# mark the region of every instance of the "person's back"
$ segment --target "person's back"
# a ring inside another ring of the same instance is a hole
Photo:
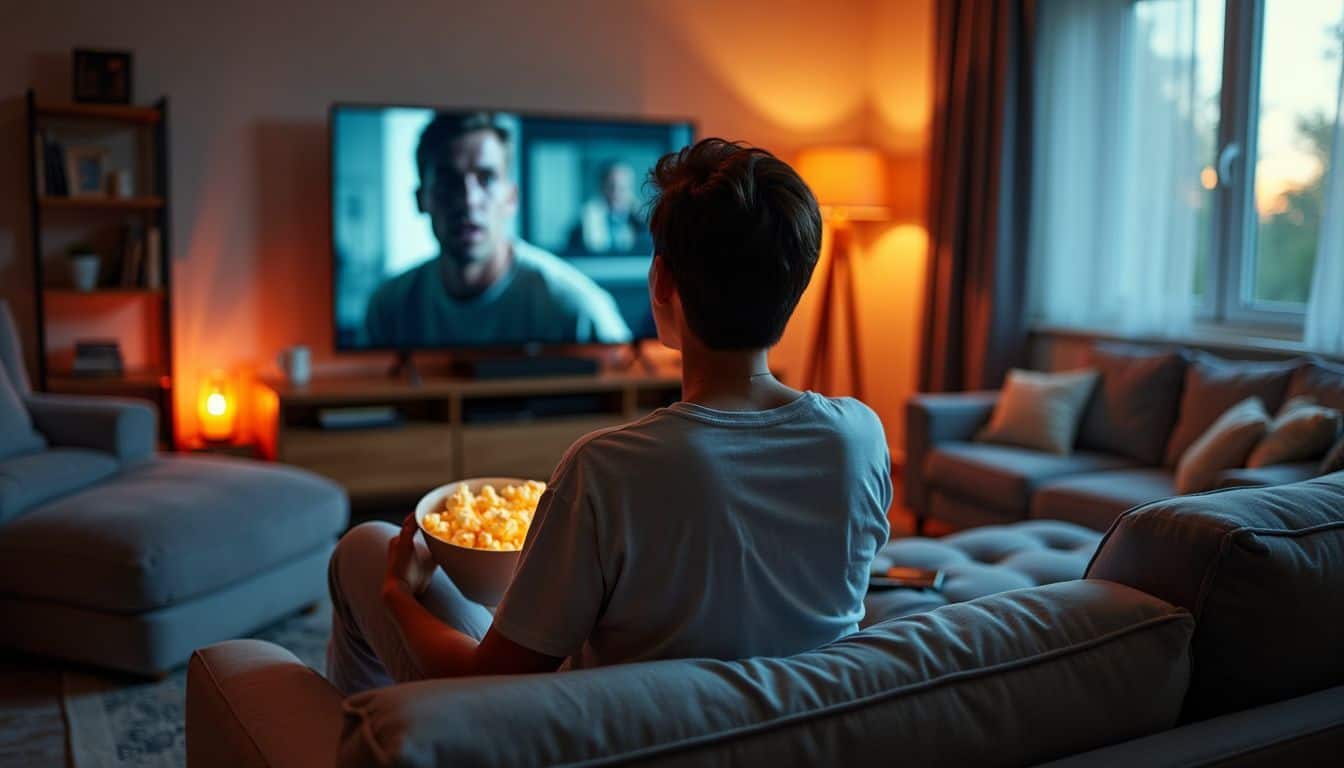
[[[856,400],[808,394],[769,410],[723,411],[681,402],[626,426],[596,433],[574,445],[554,475],[544,519],[534,522],[540,535],[565,541],[533,540],[493,626],[515,641],[583,667],[659,658],[781,656],[811,649],[855,630],[862,615],[868,565],[888,534],[886,511],[891,496],[890,465],[881,425],[872,411]],[[568,591],[563,600],[541,599],[557,576],[593,588]]]
[[[587,666],[676,657],[734,658],[793,654],[828,642],[858,628],[871,560],[888,535],[885,513],[892,496],[887,445],[877,417],[859,402],[794,390],[773,377],[766,361],[812,276],[820,251],[821,217],[814,195],[791,168],[765,151],[710,138],[661,159],[649,177],[656,190],[649,225],[655,248],[648,284],[659,340],[682,353],[682,401],[629,425],[594,433],[577,442],[561,460],[531,522],[512,583],[494,613],[465,599],[416,547],[413,515],[389,544],[387,527],[361,526],[342,539],[331,562],[335,614],[328,666],[337,685],[348,692],[394,679],[552,671],[564,664]],[[380,558],[386,560],[379,605],[366,585]]]

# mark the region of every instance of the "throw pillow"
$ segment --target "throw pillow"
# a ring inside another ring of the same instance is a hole
[[[1344,436],[1341,436],[1334,446],[1327,454],[1318,470],[1318,474],[1323,475],[1330,474],[1335,472],[1344,471]]]
[[[1323,456],[1332,446],[1339,434],[1344,418],[1338,410],[1317,405],[1313,398],[1303,396],[1291,399],[1283,407],[1270,426],[1269,431],[1252,452],[1245,465],[1251,469],[1277,464],[1311,460]]]
[[[1220,416],[1190,447],[1178,462],[1176,474],[1176,489],[1179,495],[1215,489],[1221,472],[1244,466],[1247,457],[1269,428],[1270,418],[1261,400],[1252,396],[1236,405]]]
[[[1294,374],[1286,395],[1290,399],[1301,396],[1309,396],[1321,405],[1344,412],[1344,365],[1334,363],[1318,358],[1312,358],[1298,369]]]
[[[46,442],[33,428],[30,415],[19,394],[11,382],[4,366],[0,364],[0,460],[15,455],[33,452],[43,448]]]
[[[976,437],[978,441],[1015,445],[1058,454],[1068,455],[1072,450],[1082,414],[1098,378],[1098,372],[1092,369],[1058,373],[1044,373],[1013,369],[1008,375],[1002,392],[988,424]]]
[[[1299,362],[1251,362],[1227,360],[1196,351],[1187,370],[1178,420],[1167,446],[1165,464],[1174,467],[1190,447],[1226,411],[1250,397],[1258,397],[1268,412],[1275,413],[1284,401],[1284,394]]]
[[[1099,370],[1100,379],[1084,416],[1078,439],[1079,447],[1126,456],[1153,467],[1162,463],[1166,444],[1176,420],[1186,368],[1186,358],[1179,352],[1143,346],[1105,343],[1096,345],[1090,352],[1090,365]]]

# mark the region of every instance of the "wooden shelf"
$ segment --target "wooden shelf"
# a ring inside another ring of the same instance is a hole
[[[259,433],[267,456],[320,473],[343,485],[356,503],[382,498],[413,498],[440,484],[467,477],[489,475],[546,479],[572,442],[595,430],[625,423],[680,397],[680,377],[673,372],[609,371],[595,375],[476,380],[453,377],[427,377],[418,385],[390,378],[317,378],[304,387],[292,387],[277,379],[262,380],[272,404]],[[394,407],[404,420],[395,425],[345,430],[318,428],[321,409],[376,404]],[[577,402],[580,412],[551,411],[534,401],[550,398]]]
[[[169,387],[169,379],[165,374],[149,371],[133,371],[117,377],[76,376],[69,373],[53,374],[48,377],[48,385],[51,392],[70,394],[105,394],[111,392],[138,392],[163,390]]]
[[[161,121],[161,113],[158,108],[140,106],[67,103],[59,104],[51,103],[39,103],[36,109],[37,116],[43,118],[54,118],[152,124]]]
[[[47,288],[43,290],[47,296],[63,298],[104,297],[112,296],[133,297],[163,297],[165,292],[161,289],[135,288],[106,287],[88,291],[81,291],[71,288]]]
[[[64,197],[44,196],[39,198],[39,206],[46,209],[124,210],[157,210],[163,208],[165,204],[164,198],[156,196],[122,198],[114,197]]]
[[[24,96],[26,135],[23,151],[33,172],[28,174],[27,192],[38,364],[34,384],[36,390],[70,394],[127,396],[151,401],[159,410],[160,445],[172,449],[176,433],[173,400],[172,263],[168,98],[147,105],[81,103],[40,99],[31,87]],[[156,271],[145,267],[156,288],[140,287],[140,281],[112,279],[94,291],[79,292],[70,281],[48,275],[48,269],[67,266],[51,258],[45,241],[49,231],[55,234],[100,240],[103,231],[116,224],[124,225],[144,224],[146,253],[151,229],[158,230]],[[106,143],[103,149],[127,164],[144,195],[117,197],[101,189],[94,196],[49,196],[41,183],[48,161],[58,161],[51,150],[55,142]],[[49,322],[59,321],[62,346],[72,337],[114,338],[125,348],[143,347],[147,354],[130,359],[133,368],[116,377],[75,376],[66,349],[56,353],[49,345]],[[131,310],[140,318],[112,318],[107,310]],[[143,336],[143,344],[128,341],[132,335]],[[59,361],[64,369],[52,371],[52,364]]]
[[[597,393],[620,390],[627,387],[640,388],[667,388],[680,386],[680,371],[668,370],[653,374],[609,371],[587,376],[543,376],[527,378],[493,379],[474,379],[454,377],[425,377],[419,385],[393,378],[316,378],[304,387],[294,387],[281,379],[263,378],[261,382],[271,389],[288,405],[331,405],[374,401],[379,402],[398,400],[437,400],[455,396],[475,397]]]

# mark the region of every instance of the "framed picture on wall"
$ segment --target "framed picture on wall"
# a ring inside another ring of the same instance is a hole
[[[107,165],[108,151],[104,148],[96,146],[76,146],[66,149],[66,170],[70,197],[97,197],[106,195]]]
[[[132,61],[131,52],[74,49],[72,65],[73,79],[73,99],[78,102],[117,104],[127,104],[131,103]]]

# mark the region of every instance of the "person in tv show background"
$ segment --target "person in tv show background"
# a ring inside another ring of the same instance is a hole
[[[419,210],[428,215],[441,252],[436,257],[384,282],[374,293],[366,310],[365,329],[369,345],[396,348],[412,348],[533,342],[556,343],[626,343],[632,336],[611,295],[574,267],[558,257],[511,235],[511,224],[518,208],[518,190],[509,172],[513,159],[510,133],[493,114],[438,112],[421,134],[415,154],[421,183],[415,193]]]
[[[647,253],[651,251],[652,241],[645,222],[638,210],[639,201],[635,191],[636,177],[633,168],[623,161],[604,164],[599,174],[601,194],[585,202],[581,211],[579,221],[574,225],[569,238],[569,251],[594,254],[617,253]]]

